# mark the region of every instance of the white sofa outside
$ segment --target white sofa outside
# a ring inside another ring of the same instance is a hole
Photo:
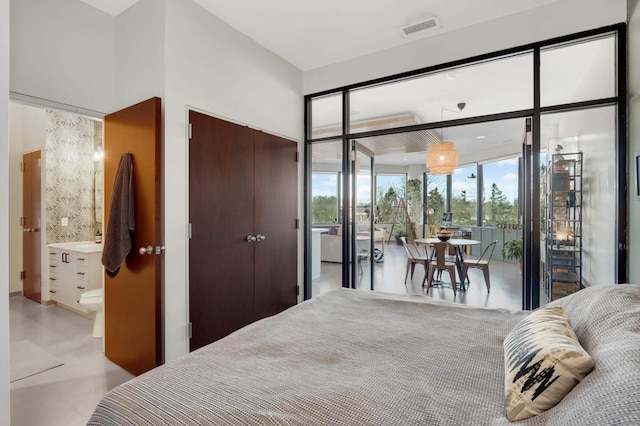
[[[327,233],[321,235],[321,262],[329,262],[342,263],[342,225],[339,225],[335,234]],[[386,236],[386,229],[376,227],[374,230],[374,242],[380,242],[382,251],[384,252],[384,247]],[[368,234],[366,226],[363,231],[357,232],[366,235]],[[366,243],[362,245],[368,250],[368,246]],[[368,241],[368,238],[362,240],[363,242]]]

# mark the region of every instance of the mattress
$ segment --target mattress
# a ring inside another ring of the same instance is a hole
[[[89,425],[238,425],[434,425],[509,424],[505,416],[503,342],[505,337],[527,312],[471,307],[418,295],[393,295],[346,289],[340,289],[321,295],[274,316],[254,323],[216,342],[142,375],[112,390],[102,399],[90,420]],[[522,424],[609,424],[627,424],[625,418],[640,421],[640,394],[639,373],[640,288],[636,286],[619,297],[619,286],[606,286],[608,292],[601,299],[583,289],[580,299],[565,298],[568,311],[584,329],[580,330],[596,363],[596,370],[581,383],[558,406]],[[619,312],[622,305],[628,314],[616,316],[617,331],[601,334],[614,342],[621,337],[627,342],[615,351],[598,352],[599,338],[593,338],[595,328],[584,328],[582,323],[595,317],[593,310],[601,311],[602,302],[593,304],[594,300],[611,300]],[[610,414],[597,407],[612,403],[617,407],[627,407],[624,414],[616,407]],[[623,358],[628,363],[619,371],[616,363]],[[610,363],[616,364],[607,371],[598,368]]]

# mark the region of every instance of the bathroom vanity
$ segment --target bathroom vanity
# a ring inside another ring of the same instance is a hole
[[[86,242],[56,243],[48,245],[49,265],[49,298],[58,304],[86,314],[88,312],[79,302],[82,293],[102,287],[102,267],[101,262],[102,244],[97,244],[91,240]]]

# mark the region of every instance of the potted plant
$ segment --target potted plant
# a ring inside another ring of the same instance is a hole
[[[402,237],[407,237],[407,232],[403,229],[399,229],[394,233],[396,240],[396,244],[401,245],[402,243],[403,242],[399,239]]]
[[[523,253],[523,242],[520,238],[515,240],[511,240],[505,243],[502,248],[502,255],[504,259],[511,260],[517,260],[519,267],[520,272],[523,273],[523,259],[522,261]]]

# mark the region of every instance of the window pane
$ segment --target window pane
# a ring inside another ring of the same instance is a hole
[[[395,213],[400,199],[404,198],[405,188],[405,183],[406,179],[404,174],[396,174],[392,175],[378,174],[376,178],[376,196],[377,200],[376,209],[376,223],[381,224],[391,224],[394,218]]]
[[[477,169],[476,165],[456,169],[452,177],[452,191],[451,210],[453,214],[452,222],[457,225],[462,225],[475,226],[477,222]]]
[[[499,224],[504,225],[516,225],[519,223],[518,216],[518,157],[483,164],[483,225],[495,226]]]
[[[311,99],[311,138],[321,138],[340,135],[342,134],[342,93]]]
[[[616,68],[615,51],[616,39],[614,35],[576,44],[566,45],[551,48],[541,53],[541,106],[548,106],[616,96]]]
[[[336,223],[340,222],[340,216],[339,211],[341,171],[342,164],[341,155],[342,141],[333,141],[329,142],[317,143],[310,145],[312,156],[312,172],[311,191],[312,225],[324,225]]]
[[[447,190],[446,191],[447,180],[445,175],[427,175],[427,197],[426,204],[428,209],[433,209],[433,213],[427,215],[427,224],[430,225],[440,223],[442,216],[445,211]]]
[[[431,74],[355,90],[350,93],[350,133],[356,133],[366,131],[465,118],[474,116],[532,108],[533,104],[533,76],[532,55],[527,53]],[[509,97],[501,97],[500,102],[496,102],[496,93],[510,93]],[[461,112],[458,108],[457,102],[469,102]]]
[[[337,223],[338,219],[338,173],[312,173],[312,224],[322,224]]]

